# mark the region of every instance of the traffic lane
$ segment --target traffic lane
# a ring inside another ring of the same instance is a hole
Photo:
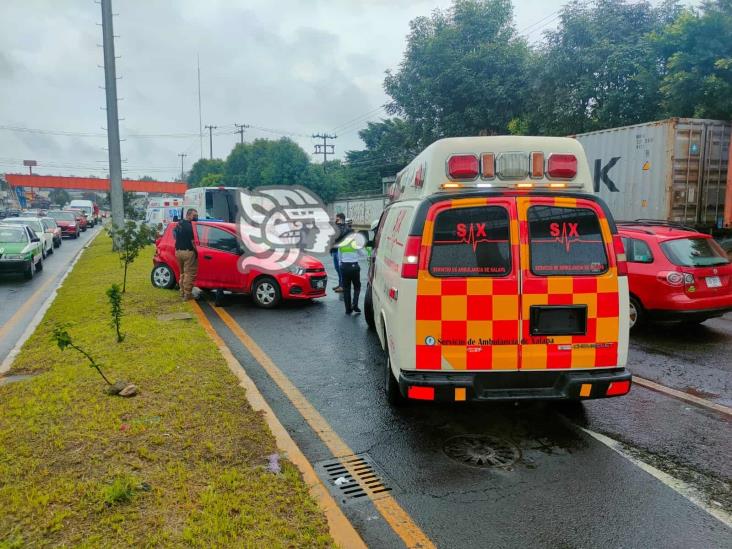
[[[315,304],[287,304],[278,310],[267,311],[255,309],[247,298],[231,298],[226,309],[275,362],[355,452],[369,454],[384,471],[398,501],[439,547],[507,545],[566,546],[616,545],[632,547],[665,545],[708,546],[722,545],[729,533],[724,525],[611,450],[571,425],[550,406],[539,404],[524,405],[442,406],[413,404],[401,410],[390,409],[383,394],[384,358],[376,337],[365,329],[362,317],[345,316],[341,300],[331,295]],[[449,438],[468,433],[491,435],[517,447],[521,456],[510,470],[481,470],[451,461],[442,449]],[[254,381],[269,386],[265,396],[278,389],[259,371]],[[299,438],[316,436],[308,429],[298,434]],[[260,369],[250,361],[245,363],[248,371]],[[324,457],[305,452],[314,462]],[[285,418],[282,422],[289,428],[299,429]],[[277,402],[270,403],[279,414]]]
[[[732,514],[732,493],[729,488],[732,477],[732,462],[729,458],[731,448],[730,437],[730,419],[717,412],[669,397],[636,384],[628,395],[623,398],[584,402],[584,412],[566,414],[570,420],[581,426],[606,435],[623,443],[627,452],[637,458],[696,488],[709,505],[722,508]]]
[[[100,229],[90,229],[80,235],[78,239],[64,239],[61,246],[43,261],[43,271],[36,273],[32,280],[25,280],[22,275],[0,275],[0,364],[5,359],[9,352],[13,349],[39,308],[56,287],[59,281],[67,271],[72,262],[83,247]],[[29,301],[33,301],[25,309],[21,316],[17,314]]]
[[[714,402],[732,407],[732,321],[727,316],[716,319],[711,319],[700,325],[656,324],[631,335],[629,348],[628,367],[633,374]]]

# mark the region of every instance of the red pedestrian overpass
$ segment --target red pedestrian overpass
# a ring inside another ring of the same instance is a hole
[[[80,190],[110,192],[110,180],[105,178],[74,177],[19,174],[5,174],[5,179],[12,188],[21,187],[25,189],[52,189],[57,188],[69,190]],[[128,180],[124,179],[122,183],[124,191],[141,192],[160,194],[183,195],[188,188],[186,183],[178,182],[152,181]]]

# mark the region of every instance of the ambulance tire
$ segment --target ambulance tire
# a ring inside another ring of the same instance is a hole
[[[373,307],[372,296],[372,289],[370,285],[367,288],[364,298],[364,317],[369,330],[374,331],[375,329],[375,323]]]
[[[385,391],[388,403],[394,407],[398,407],[404,405],[406,400],[400,390],[398,381],[394,377],[391,367],[391,363],[388,350],[386,351],[385,372]]]

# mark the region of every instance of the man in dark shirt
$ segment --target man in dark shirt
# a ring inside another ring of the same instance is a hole
[[[192,221],[198,221],[198,216],[197,211],[192,208],[186,212],[185,219],[179,222],[174,231],[175,241],[175,253],[179,268],[180,275],[179,280],[180,293],[184,301],[192,299],[192,291],[198,267],[197,254],[194,243],[194,235]]]

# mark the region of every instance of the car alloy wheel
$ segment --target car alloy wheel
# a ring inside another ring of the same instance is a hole
[[[175,283],[173,272],[167,265],[158,265],[153,268],[151,275],[152,283],[154,287],[164,289],[169,289],[173,287]]]

